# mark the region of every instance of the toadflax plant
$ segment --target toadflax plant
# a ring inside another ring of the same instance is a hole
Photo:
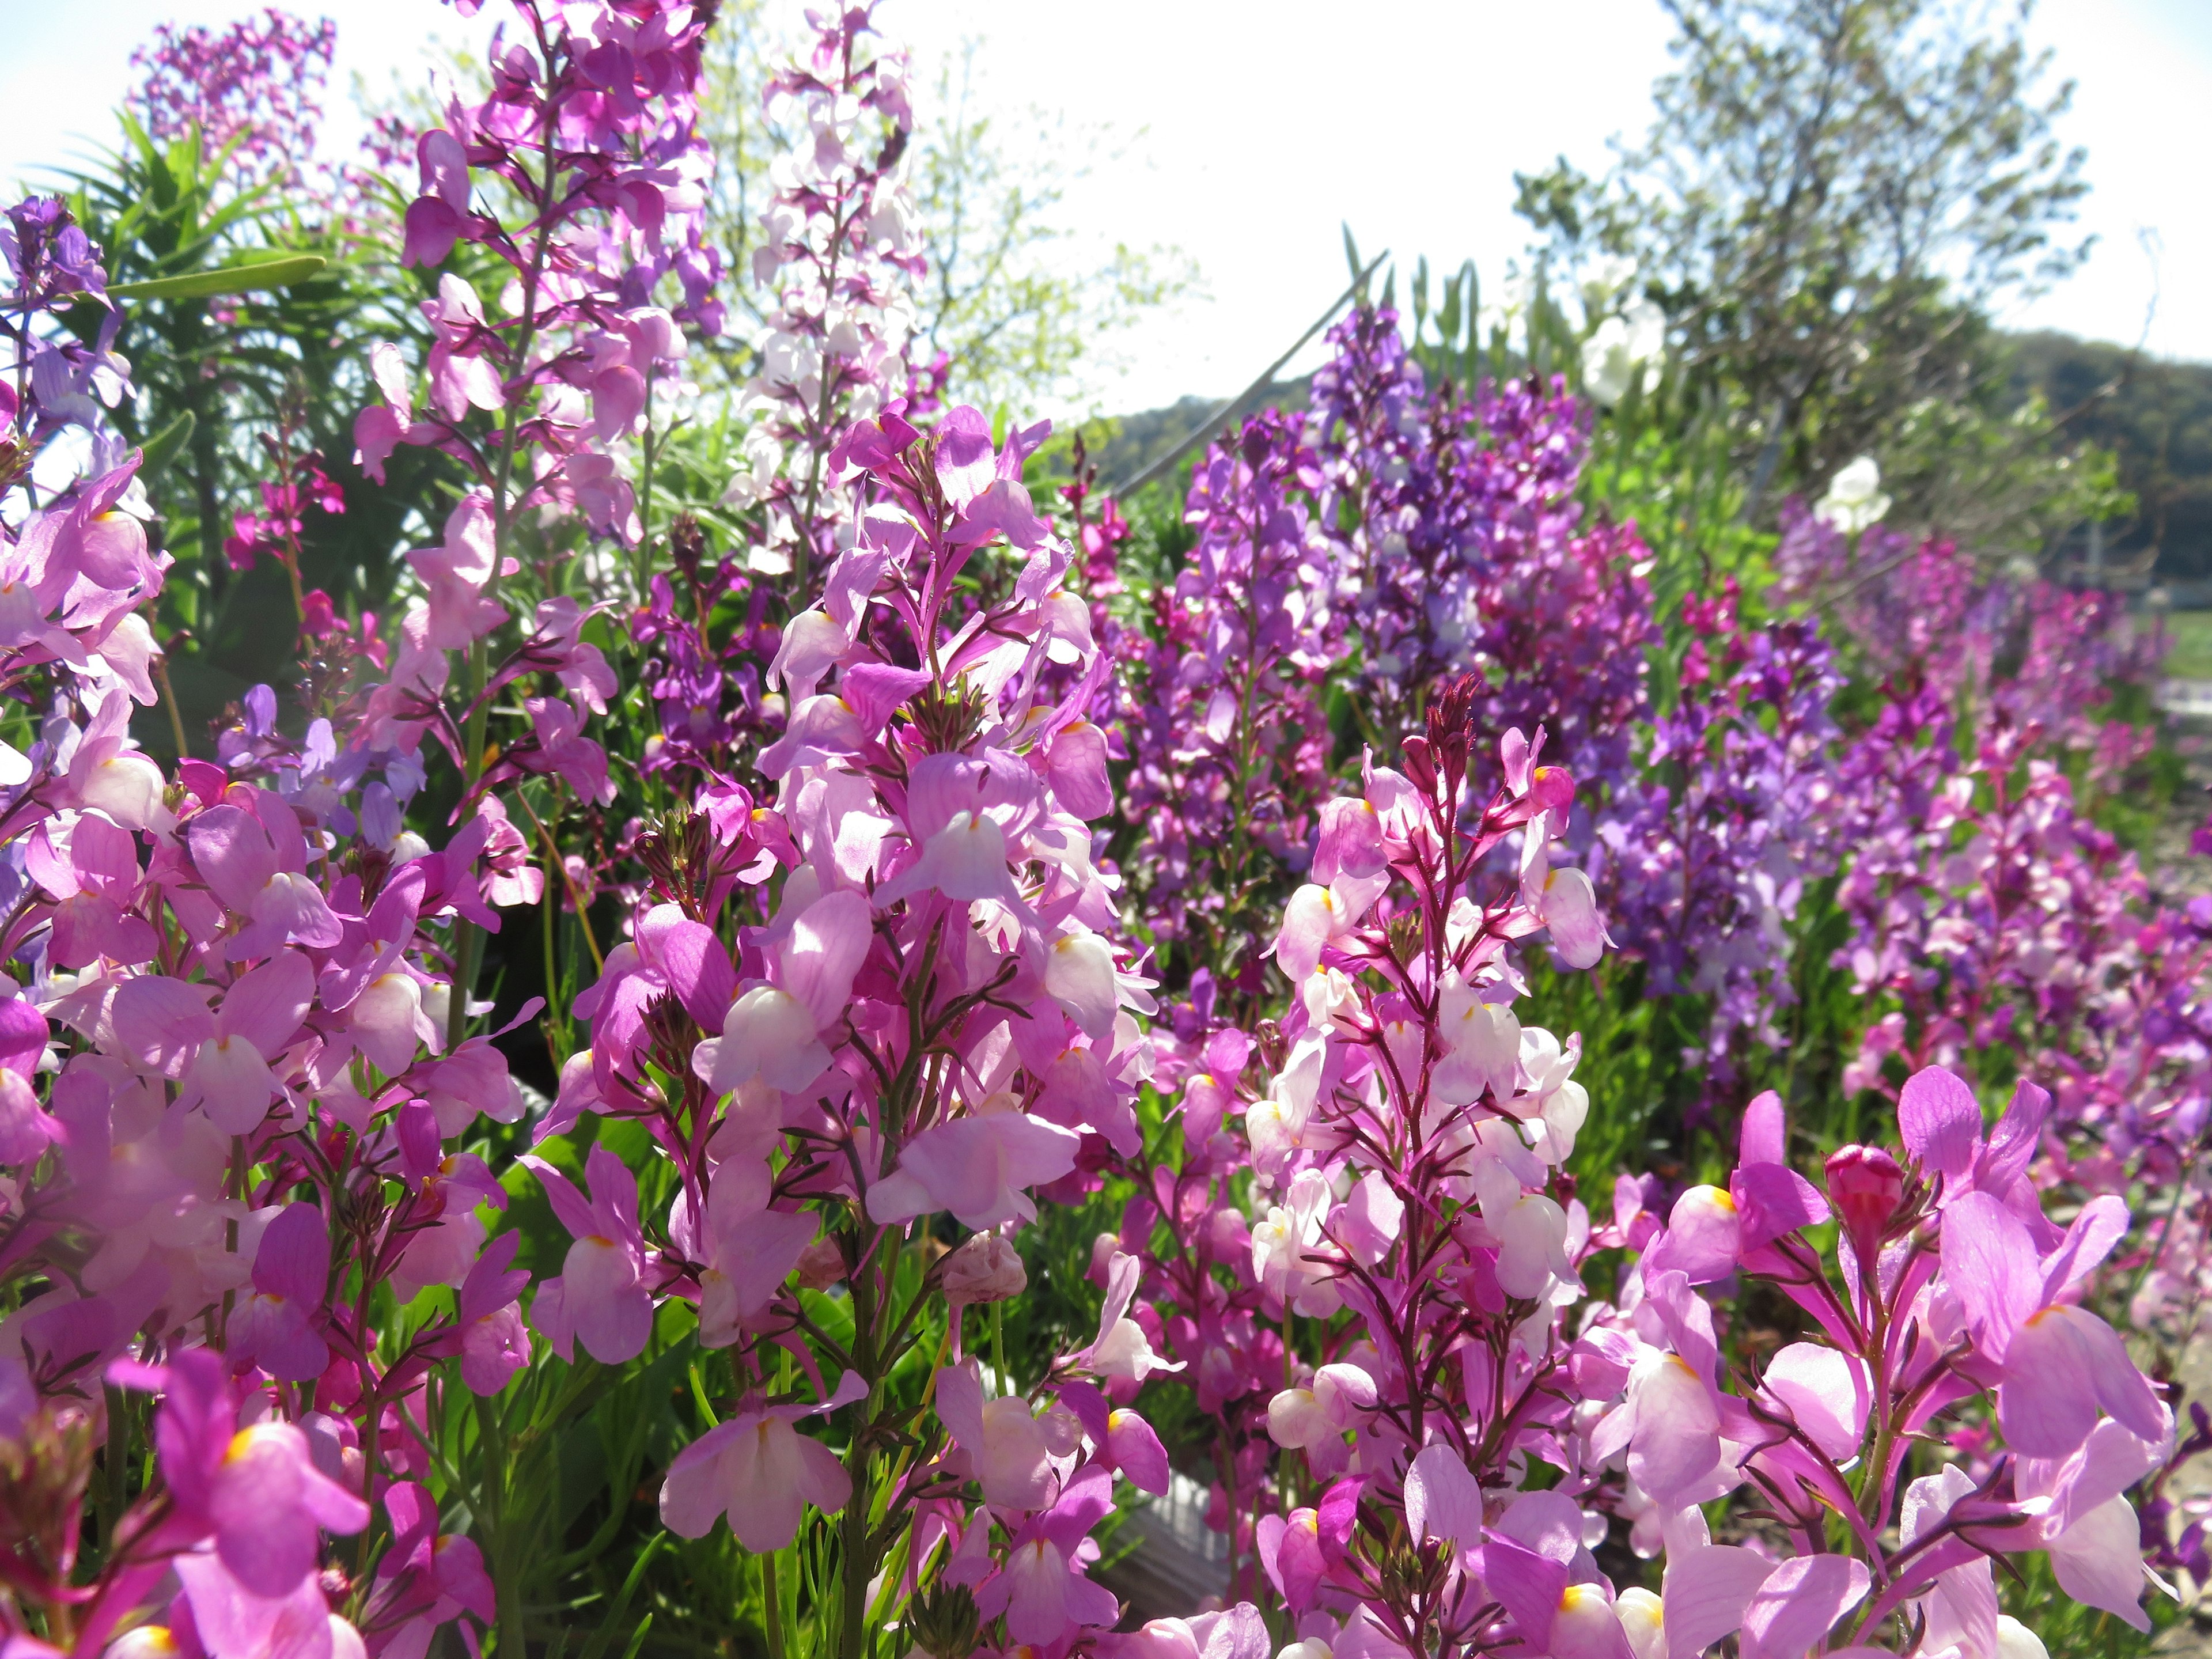
[[[1084,1577],[1090,1531],[1110,1508],[1115,1452],[1141,1428],[1019,1394],[997,1358],[989,1378],[958,1353],[959,1309],[1002,1300],[1022,1278],[1008,1241],[1082,1165],[1138,1149],[1134,1097],[1151,1057],[1133,1014],[1152,1003],[1110,937],[1115,913],[1091,854],[1088,822],[1112,810],[1103,739],[1081,717],[1103,675],[1085,603],[1066,586],[1072,551],[1032,510],[1019,471],[1046,428],[1014,433],[999,451],[980,413],[963,407],[926,432],[890,412],[853,428],[834,459],[872,492],[854,542],[823,574],[820,602],[788,624],[769,678],[791,698],[789,725],[757,761],[775,794],[757,806],[736,795],[663,832],[648,852],[655,902],[580,1004],[592,1043],[570,1062],[549,1133],[583,1110],[643,1119],[681,1181],[662,1242],[647,1249],[629,1171],[595,1152],[588,1195],[535,1164],[576,1244],[532,1316],[555,1349],[620,1364],[644,1348],[654,1301],[675,1295],[696,1303],[701,1344],[729,1352],[734,1390],[669,1469],[660,1503],[668,1526],[697,1537],[725,1515],[747,1549],[780,1551],[810,1511],[836,1517],[838,1592],[825,1624],[827,1651],[858,1654],[923,1581],[956,1586],[1021,1641],[1045,1644],[1115,1622],[1118,1604]],[[835,1286],[851,1323],[834,1335],[799,1292]],[[734,888],[749,893],[761,921],[726,937],[714,928]],[[935,1370],[908,1364],[933,1328],[955,1346]],[[825,1416],[841,1455],[798,1426]],[[926,1245],[941,1225],[967,1241],[939,1255]],[[784,1370],[794,1358],[811,1389],[795,1398]],[[915,1376],[935,1410],[917,1419]]]
[[[131,390],[100,254],[57,200],[18,204],[0,232],[0,1659],[380,1659],[689,1650],[969,1659],[2038,1659],[2042,1633],[2150,1624],[2149,1566],[2212,1575],[2179,1467],[2212,1432],[2117,1318],[2185,1337],[2212,1221],[2203,1162],[2212,904],[2171,908],[2092,814],[2142,749],[2133,728],[2085,713],[2135,659],[2099,604],[1995,586],[1935,543],[1838,600],[1882,683],[1838,696],[1855,647],[1812,616],[1753,618],[1729,585],[1683,602],[1686,642],[1655,715],[1648,553],[1632,526],[1582,514],[1590,410],[1534,380],[1431,392],[1383,310],[1346,323],[1309,418],[1254,416],[1203,457],[1182,504],[1194,540],[1167,586],[1139,593],[1139,535],[1076,459],[1065,532],[1031,498],[1049,431],[949,409],[908,376],[905,69],[864,7],[815,19],[809,58],[775,83],[811,148],[781,169],[756,275],[780,301],[737,434],[768,436],[721,520],[655,510],[683,364],[726,301],[702,222],[699,73],[715,9],[657,0],[519,1],[481,93],[421,137],[404,255],[425,273],[423,361],[378,347],[358,464],[421,447],[442,477],[384,624],[295,590],[304,670],[291,697],[255,685],[195,747],[144,616],[162,586],[161,470],[107,424]],[[1692,1129],[1623,1170],[1595,1159],[1650,1112],[1540,1018],[1554,996],[1599,1018],[1634,997],[1710,996],[1692,1073],[1731,1142],[1702,1172]],[[1814,1066],[1736,1109],[1807,969],[1802,921],[1834,872],[1820,952],[1868,1000],[1839,1092]],[[1194,1498],[1227,1559],[1186,1605],[1164,1607],[1127,1556],[1147,1504]],[[487,935],[536,913],[548,988],[501,1026],[477,990]],[[296,565],[301,501],[327,483],[302,463],[237,551]],[[1784,577],[1826,580],[1847,550],[1791,516]],[[1817,1146],[1790,1119],[1859,1123],[1865,1145]],[[2021,1079],[1992,1123],[1974,1088],[2002,1065]],[[165,769],[133,738],[166,720],[181,758]],[[556,961],[563,898],[590,968]],[[2014,1577],[2040,1599],[2027,1625],[2001,1611]]]

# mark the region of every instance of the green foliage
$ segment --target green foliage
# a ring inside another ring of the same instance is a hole
[[[1986,11],[1958,0],[1668,0],[1677,67],[1654,88],[1657,114],[1649,137],[1600,182],[1561,162],[1547,174],[1521,178],[1519,207],[1565,269],[1586,270],[1603,254],[1632,259],[1639,291],[1664,306],[1693,374],[1740,398],[1754,418],[1736,422],[1734,440],[1754,508],[1771,489],[1814,489],[1855,455],[1888,456],[1900,417],[1927,401],[1984,410],[2001,377],[1987,319],[1997,299],[2063,276],[2087,253],[2062,235],[2081,194],[2081,152],[2063,149],[2052,134],[2072,86],[2045,87],[2049,59],[2026,46],[2027,6],[1991,32]],[[1951,501],[1934,489],[1899,498],[1906,518],[1940,521]]]
[[[206,726],[256,681],[284,681],[297,620],[286,574],[268,559],[250,571],[234,571],[223,549],[237,513],[259,507],[256,483],[272,475],[271,441],[297,457],[317,451],[347,497],[343,515],[309,514],[301,550],[303,586],[329,592],[343,615],[387,607],[400,569],[395,552],[435,493],[444,465],[433,451],[402,450],[382,487],[361,477],[349,465],[353,416],[370,398],[364,355],[373,339],[410,338],[421,326],[405,302],[417,288],[370,257],[301,192],[269,183],[238,187],[226,151],[209,152],[191,131],[163,145],[125,113],[120,147],[75,179],[71,209],[103,253],[112,294],[131,296],[116,346],[131,362],[141,396],[115,416],[125,437],[144,445],[165,519],[162,543],[178,561],[166,585],[155,631],[171,645],[168,669],[186,742],[204,747]],[[86,301],[69,319],[79,335],[94,338],[110,313]],[[149,720],[138,735],[157,754],[173,747],[171,727]]]

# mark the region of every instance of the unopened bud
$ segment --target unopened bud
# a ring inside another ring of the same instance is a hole
[[[969,1239],[946,1257],[940,1279],[948,1301],[956,1305],[979,1305],[1003,1301],[1018,1295],[1027,1287],[1026,1272],[1018,1253],[1010,1241],[995,1233],[978,1233]]]
[[[924,1591],[910,1602],[908,1616],[908,1632],[915,1647],[935,1659],[966,1659],[975,1650],[979,1632],[979,1619],[971,1593],[963,1586],[937,1584]]]
[[[800,1253],[794,1279],[800,1289],[823,1291],[842,1281],[846,1277],[846,1265],[842,1251],[835,1238],[824,1237],[809,1245]]]
[[[1863,1266],[1877,1259],[1883,1235],[1902,1200],[1905,1190],[1904,1172],[1893,1157],[1880,1148],[1849,1144],[1830,1156],[1825,1166],[1830,1201]]]

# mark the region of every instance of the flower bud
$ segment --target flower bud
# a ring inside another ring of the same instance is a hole
[[[995,1233],[977,1233],[945,1257],[940,1278],[948,1302],[956,1306],[988,1304],[1018,1295],[1027,1287],[1026,1272],[1018,1251],[1009,1240]]]
[[[794,1279],[800,1288],[823,1291],[842,1280],[847,1273],[842,1253],[836,1239],[825,1237],[807,1246],[799,1255]]]
[[[939,1583],[924,1590],[909,1602],[907,1631],[916,1649],[935,1659],[963,1659],[974,1650],[978,1634],[978,1617],[972,1595],[966,1587]]]
[[[1883,1234],[1903,1198],[1905,1185],[1903,1170],[1892,1156],[1880,1148],[1848,1144],[1826,1159],[1826,1172],[1829,1199],[1863,1266],[1877,1259]]]

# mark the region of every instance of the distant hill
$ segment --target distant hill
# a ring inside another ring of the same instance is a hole
[[[1205,441],[1218,434],[1218,428],[1255,410],[1271,405],[1287,410],[1304,409],[1308,399],[1310,376],[1274,382],[1215,416],[1222,400],[1187,396],[1169,406],[1114,417],[1106,423],[1113,435],[1090,451],[1103,485],[1123,484],[1202,427],[1209,427]],[[1086,440],[1095,440],[1099,422],[1085,422]]]
[[[2212,364],[2166,361],[2137,355],[2124,348],[2046,331],[2015,336],[2014,386],[2023,396],[2031,387],[2041,389],[2055,415],[2079,409],[2068,425],[2075,436],[2114,450],[2123,485],[2139,498],[2135,520],[2106,530],[2106,552],[2118,563],[2149,552],[2154,574],[2166,580],[2201,580],[2212,577]]]

